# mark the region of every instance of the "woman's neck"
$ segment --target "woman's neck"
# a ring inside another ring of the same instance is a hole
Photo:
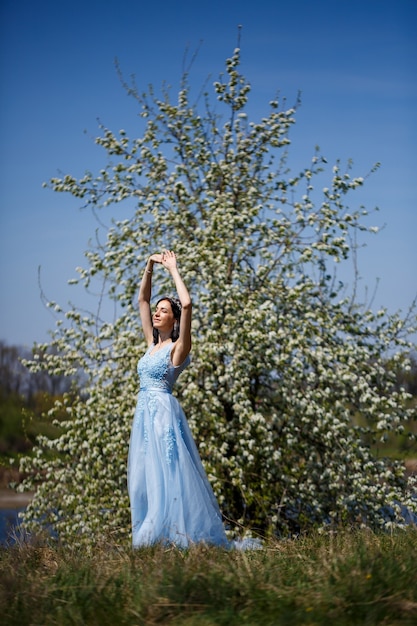
[[[168,342],[169,341],[171,341],[171,334],[163,334],[159,333],[159,336],[157,344],[159,346]]]

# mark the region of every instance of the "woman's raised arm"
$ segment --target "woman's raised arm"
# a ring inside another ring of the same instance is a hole
[[[174,366],[180,365],[188,355],[191,349],[191,327],[192,305],[190,294],[181,277],[177,266],[177,262],[175,253],[171,251],[164,251],[162,255],[162,264],[170,273],[173,279],[181,305],[181,314],[179,332],[179,336],[173,347],[171,354],[172,362]]]
[[[153,329],[150,302],[151,298],[153,263],[162,263],[162,254],[153,254],[148,260],[141,282],[139,291],[138,300],[140,314],[142,327],[147,345],[151,345],[153,341]]]

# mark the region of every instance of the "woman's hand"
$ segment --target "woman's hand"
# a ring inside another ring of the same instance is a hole
[[[161,255],[162,259],[162,264],[166,269],[170,271],[176,268],[177,266],[176,256],[174,252],[169,250],[165,250]]]
[[[155,253],[150,256],[149,259],[151,261],[154,263],[162,263],[163,254]]]

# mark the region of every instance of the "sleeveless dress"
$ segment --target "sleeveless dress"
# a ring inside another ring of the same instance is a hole
[[[131,433],[128,461],[128,488],[131,508],[132,528],[132,542],[134,547],[149,545],[160,542],[185,547],[198,542],[228,547],[229,543],[226,536],[218,504],[208,480],[197,449],[183,411],[178,401],[172,394],[172,388],[179,375],[190,362],[189,356],[180,366],[174,366],[171,361],[172,342],[151,355],[153,343],[138,363],[140,387]]]

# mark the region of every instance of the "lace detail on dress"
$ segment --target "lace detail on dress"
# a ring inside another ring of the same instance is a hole
[[[170,390],[166,375],[169,366],[170,356],[170,349],[161,349],[154,354],[150,354],[152,346],[145,355],[140,360],[138,364],[138,373],[140,378],[141,388],[146,389],[154,388],[155,389]]]
[[[184,439],[184,434],[182,424],[181,418],[180,420],[179,418],[177,422],[179,430],[181,437],[181,439]]]
[[[176,439],[175,432],[172,426],[166,427],[164,435],[165,435],[166,455],[166,461],[169,465],[173,462],[174,455],[177,456],[176,451],[177,453],[177,443]]]
[[[153,428],[154,422],[154,421],[158,408],[158,402],[156,394],[154,392],[150,391],[148,396],[148,400],[149,412],[151,420],[151,425]]]

